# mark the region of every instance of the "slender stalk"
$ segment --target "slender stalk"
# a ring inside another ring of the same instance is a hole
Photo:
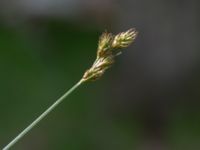
[[[110,68],[114,62],[114,58],[120,54],[121,54],[121,49],[119,52],[119,49],[125,48],[129,46],[135,39],[137,35],[137,31],[135,29],[131,29],[125,32],[122,32],[116,35],[112,35],[111,33],[103,33],[99,40],[99,42],[97,52],[97,56],[95,61],[91,67],[90,69],[86,70],[81,80],[76,84],[68,91],[61,97],[57,100],[51,106],[26,128],[17,136],[6,146],[2,149],[4,150],[8,150],[17,142],[24,136],[46,116],[59,104],[77,88],[83,83],[89,81],[94,81],[100,78],[108,68]]]
[[[45,111],[26,128],[19,134],[7,145],[2,149],[4,150],[8,150],[16,143],[24,136],[34,127],[44,118],[59,104],[67,97],[76,89],[85,81],[83,80],[81,80],[77,83],[62,96],[58,99]]]

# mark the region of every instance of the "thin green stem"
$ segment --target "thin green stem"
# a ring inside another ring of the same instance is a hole
[[[26,128],[7,145],[2,149],[4,150],[8,150],[17,142],[24,136],[35,126],[44,118],[59,104],[67,97],[76,89],[85,81],[83,80],[81,80],[77,83],[62,96],[58,99],[45,111]]]

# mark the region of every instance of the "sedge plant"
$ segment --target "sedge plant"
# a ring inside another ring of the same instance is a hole
[[[99,39],[97,51],[97,55],[96,59],[91,67],[87,70],[85,72],[83,76],[80,80],[79,82],[78,82],[62,96],[58,99],[47,109],[37,118],[27,127],[20,133],[8,144],[2,149],[4,150],[8,150],[15,144],[24,136],[54,109],[66,98],[75,90],[81,85],[85,83],[90,81],[94,81],[98,79],[103,75],[106,70],[112,66],[115,61],[115,57],[121,54],[122,53],[122,49],[128,47],[135,39],[138,33],[135,29],[129,29],[128,31],[122,32],[116,35],[106,32],[101,35]]]

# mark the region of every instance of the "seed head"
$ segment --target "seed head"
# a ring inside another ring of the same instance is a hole
[[[104,73],[107,69],[111,67],[115,60],[115,57],[121,53],[121,49],[120,51],[119,49],[127,47],[134,41],[137,35],[137,31],[134,29],[133,29],[128,30],[128,31],[120,33],[116,35],[115,36],[110,33],[108,33],[106,32],[101,35],[99,40],[97,52],[97,57],[91,68],[87,70],[86,71],[83,76],[82,81],[93,81],[100,78]]]

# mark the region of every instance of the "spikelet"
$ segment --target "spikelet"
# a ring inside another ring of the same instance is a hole
[[[104,33],[100,36],[99,41],[97,52],[97,57],[101,57],[106,55],[110,55],[107,53],[111,53],[113,37],[114,36],[110,33],[104,32],[106,33]]]
[[[114,37],[114,39],[112,43],[112,47],[115,48],[125,48],[129,46],[135,39],[138,33],[135,29],[129,29],[128,31],[124,32],[122,32],[118,34]]]

